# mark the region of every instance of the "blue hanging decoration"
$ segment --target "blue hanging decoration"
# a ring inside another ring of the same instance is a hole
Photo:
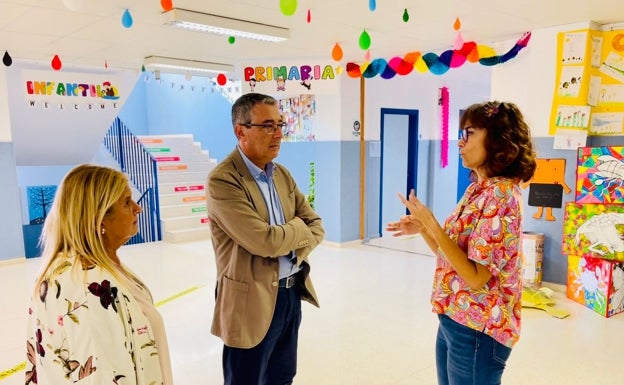
[[[370,11],[375,11],[376,9],[376,0],[369,0],[369,7]]]
[[[126,9],[123,14],[122,17],[121,21],[123,26],[126,28],[128,28],[132,27],[133,23],[133,19],[128,9]]]

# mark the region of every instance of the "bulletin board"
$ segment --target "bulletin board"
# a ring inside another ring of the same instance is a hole
[[[550,120],[549,133],[556,136],[555,143],[561,148],[575,149],[585,145],[587,135],[624,135],[624,30],[611,30],[607,31],[586,29],[573,31],[558,33],[556,79]]]

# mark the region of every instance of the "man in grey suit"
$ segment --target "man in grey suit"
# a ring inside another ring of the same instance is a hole
[[[285,126],[274,98],[259,93],[251,93],[241,96],[232,107],[232,121],[238,145],[208,176],[206,193],[208,213],[217,268],[216,302],[211,332],[223,340],[223,372],[226,385],[272,385],[291,384],[296,373],[298,331],[301,320],[301,299],[305,300],[318,307],[318,300],[309,275],[310,269],[308,254],[322,241],[324,234],[321,218],[311,207],[286,168],[272,161],[278,156]]]

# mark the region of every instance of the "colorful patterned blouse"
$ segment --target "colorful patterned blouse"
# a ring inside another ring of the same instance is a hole
[[[53,275],[42,283],[31,300],[28,317],[26,384],[74,384],[163,385],[163,369],[170,372],[170,367],[161,367],[154,330],[140,304],[129,291],[109,273],[99,268],[83,270],[79,261],[75,265],[73,259],[58,258],[51,267]],[[144,287],[144,295],[153,303],[148,290]],[[166,349],[166,343],[158,346]]]
[[[434,312],[447,315],[456,322],[485,333],[507,347],[512,347],[519,338],[521,323],[522,267],[521,250],[522,218],[521,213],[522,203],[520,189],[514,181],[508,178],[494,177],[481,182],[475,182],[468,186],[456,209],[447,219],[444,226],[447,233],[467,254],[468,258],[489,268],[492,277],[482,289],[472,290],[467,284],[454,270],[448,261],[438,252],[431,300]]]

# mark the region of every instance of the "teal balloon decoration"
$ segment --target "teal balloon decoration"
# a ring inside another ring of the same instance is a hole
[[[297,6],[297,0],[280,0],[280,9],[283,14],[287,16],[291,16],[296,12]]]
[[[366,30],[364,30],[360,36],[359,39],[359,45],[362,50],[368,50],[371,44],[371,40],[370,36]]]
[[[403,21],[407,23],[409,20],[409,15],[407,9],[405,9],[402,17]]]
[[[123,14],[122,17],[121,21],[123,26],[126,28],[130,28],[133,24],[133,19],[128,9],[126,9]]]
[[[234,36],[229,36],[228,39],[228,43],[230,44],[234,44],[236,39],[235,38]]]
[[[370,11],[375,11],[376,9],[376,0],[369,0],[369,7]]]

